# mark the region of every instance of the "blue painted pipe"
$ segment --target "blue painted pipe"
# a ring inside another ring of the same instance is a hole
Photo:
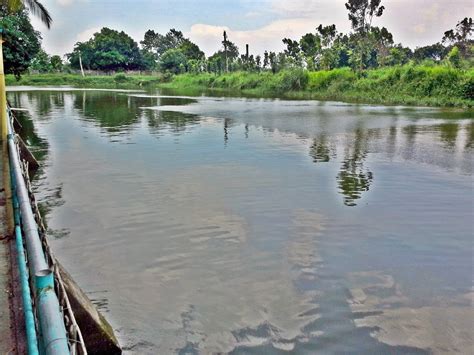
[[[58,300],[54,290],[54,276],[51,269],[45,269],[37,272],[35,276],[37,293],[36,300],[39,316],[40,327],[41,331],[43,348],[45,354],[58,355],[70,354],[69,350],[65,327]]]
[[[23,239],[20,224],[19,208],[18,201],[16,197],[15,189],[16,187],[14,178],[12,174],[13,205],[14,209],[15,232],[17,255],[20,281],[22,296],[22,300],[25,323],[27,346],[27,353],[30,355],[39,355],[35,319],[31,299],[31,293],[28,278],[28,272],[23,244]]]
[[[16,225],[15,229],[16,239],[16,244],[18,259],[22,297],[23,309],[25,320],[27,347],[28,355],[39,355],[35,321],[31,299],[31,295],[28,280],[26,262],[24,256],[23,240],[20,227]]]

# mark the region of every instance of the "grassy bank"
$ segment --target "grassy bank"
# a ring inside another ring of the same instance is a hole
[[[293,98],[301,98],[384,104],[474,107],[474,69],[462,70],[441,66],[408,66],[392,67],[371,70],[360,73],[356,73],[347,68],[325,71],[309,72],[302,70],[289,70],[273,74],[269,72],[256,73],[236,72],[223,75],[207,74],[182,74],[167,80],[162,76],[127,76],[120,74],[113,76],[90,76],[83,78],[78,75],[54,74],[33,75],[25,76],[17,83],[13,77],[7,76],[7,85],[70,85],[80,87],[127,88],[159,87],[172,89],[217,90],[261,96],[277,96]]]
[[[23,75],[18,82],[13,75],[6,75],[6,82],[7,86],[25,85],[28,86],[68,86],[90,88],[128,88],[132,89],[150,86],[156,86],[165,81],[163,76],[153,75],[135,75],[127,76],[123,74],[109,75],[93,75],[82,77],[81,75],[75,74],[52,73],[50,74],[41,74]]]
[[[234,73],[218,76],[207,74],[194,75],[186,74],[174,77],[172,81],[161,86],[177,89],[187,87],[196,87],[217,89],[236,90],[252,94],[259,94],[274,93],[285,97],[370,103],[414,105],[474,107],[474,69],[466,71],[443,67],[404,66],[369,70],[359,75],[348,68],[337,69],[329,71],[306,72],[302,70],[286,71],[274,75],[270,73]]]

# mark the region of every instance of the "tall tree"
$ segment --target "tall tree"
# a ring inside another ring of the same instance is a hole
[[[316,68],[317,57],[321,52],[321,40],[320,36],[311,33],[307,33],[300,38],[299,44],[302,52],[305,58],[306,64],[308,69],[313,70]]]
[[[380,17],[383,13],[385,7],[380,5],[382,0],[348,0],[348,2],[344,5],[349,12],[348,16],[354,31],[361,33],[368,32],[371,28],[373,17]]]
[[[463,57],[469,56],[469,48],[473,46],[472,39],[472,35],[474,31],[473,19],[466,17],[457,23],[454,29],[449,30],[445,32],[441,42],[448,44],[456,45],[459,49]]]
[[[164,53],[170,49],[176,49],[181,45],[187,40],[181,31],[172,28],[164,35],[163,35],[152,30],[145,31],[144,39],[140,43],[143,49],[153,52],[159,57]]]
[[[381,5],[381,0],[347,0],[349,1],[344,5],[349,12],[348,16],[355,34],[350,36],[351,41],[353,44],[352,46],[350,62],[353,68],[360,70],[376,64],[375,35],[371,33],[372,31],[372,21],[374,17],[380,17],[383,13],[385,7]]]
[[[204,53],[199,47],[199,46],[192,42],[188,39],[184,39],[181,44],[176,48],[180,50],[181,50],[184,55],[186,56],[187,60],[198,60],[202,59],[205,54]]]
[[[452,43],[463,42],[469,39],[474,31],[473,19],[466,17],[457,23],[454,29],[449,30],[445,32],[443,37],[442,42],[447,43],[445,42]]]
[[[325,47],[331,47],[333,43],[337,36],[337,32],[336,27],[333,23],[333,25],[323,26],[321,23],[317,28],[317,32],[319,33],[321,40],[321,45]]]
[[[288,38],[285,38],[281,41],[286,45],[286,49],[284,51],[285,55],[293,60],[295,64],[299,64],[300,62],[300,54],[301,50],[300,49],[299,42]]]
[[[375,65],[386,65],[389,59],[390,51],[394,43],[393,39],[393,35],[384,27],[381,28],[377,27],[373,27],[370,33],[370,37],[374,50],[375,48],[376,59],[375,57],[376,62]]]
[[[46,25],[48,29],[50,28],[52,23],[52,19],[48,11],[39,1],[35,0],[0,0],[2,5],[5,5],[9,13],[15,13],[20,11],[25,7],[30,10],[32,14],[40,18],[41,21]]]

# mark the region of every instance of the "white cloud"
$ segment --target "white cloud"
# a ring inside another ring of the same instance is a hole
[[[422,34],[426,32],[426,28],[425,25],[421,24],[418,24],[413,27],[414,32],[418,34]]]
[[[67,6],[71,5],[74,1],[75,0],[56,0],[57,3],[62,6]]]
[[[209,24],[194,24],[186,34],[195,42],[209,55],[220,49],[223,31],[226,30],[229,36],[229,40],[237,44],[242,53],[246,44],[249,44],[251,54],[263,54],[264,50],[275,51],[281,51],[284,47],[282,39],[286,37],[296,39],[309,32],[314,33],[319,24],[327,25],[336,24],[338,31],[347,32],[350,28],[346,10],[344,6],[345,0],[271,0],[268,7],[269,11],[277,15],[278,19],[258,29],[246,30],[237,30],[224,26],[217,26]],[[259,12],[248,12],[245,17],[250,18],[255,16]]]
[[[304,17],[302,18],[291,18],[274,21],[267,25],[254,30],[234,30],[225,26],[217,26],[206,24],[194,24],[186,35],[197,44],[209,55],[220,49],[223,38],[223,31],[226,30],[230,41],[234,42],[239,48],[242,53],[246,44],[249,44],[251,54],[263,54],[264,50],[275,51],[281,51],[284,47],[282,39],[286,37],[294,39],[298,39],[303,35],[307,33],[314,33],[318,25],[322,22],[311,18]]]
[[[282,16],[289,17],[317,17],[321,18],[322,16],[334,19],[334,18],[342,16],[347,18],[347,13],[344,4],[348,0],[321,0],[317,1],[311,0],[272,0],[271,7],[273,11]]]
[[[63,7],[66,7],[78,2],[85,3],[89,1],[87,0],[55,0],[55,2],[59,5]]]
[[[95,27],[89,28],[77,34],[75,42],[84,42],[89,40],[93,35],[101,30],[102,26],[98,27]]]

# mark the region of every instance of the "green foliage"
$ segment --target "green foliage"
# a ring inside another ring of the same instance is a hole
[[[310,72],[304,71],[284,70],[274,75],[270,72],[253,73],[243,72],[238,72],[215,76],[211,74],[205,74],[193,75],[189,74],[176,76],[171,83],[165,85],[172,88],[195,87],[244,91],[249,93],[286,95],[284,96],[374,103],[416,105],[445,106],[459,106],[470,107],[474,106],[474,70],[466,71],[439,65],[435,66],[423,66],[406,65],[368,70],[361,73],[355,72],[349,68],[342,68]]]
[[[191,42],[189,40],[184,38],[184,36],[182,32],[175,29],[170,29],[170,31],[164,35],[159,34],[152,30],[147,31],[144,36],[144,40],[140,42],[144,49],[156,54],[159,57],[167,51],[171,49],[176,49],[182,45],[183,45],[185,41]]]
[[[299,45],[303,54],[305,58],[308,69],[315,70],[318,53],[319,55],[321,51],[321,37],[311,33],[306,33],[308,34],[303,35],[299,42]]]
[[[114,76],[114,81],[118,84],[122,84],[128,81],[128,79],[126,75],[122,73],[119,73]]]
[[[461,83],[461,87],[460,91],[463,98],[469,100],[473,100],[474,102],[474,70],[471,70],[463,79]]]
[[[292,69],[294,70],[289,70],[281,72],[277,78],[277,90],[284,92],[295,90],[294,91],[304,90],[308,83],[309,78],[308,76],[308,72],[302,69]]]
[[[422,61],[427,59],[435,61],[439,61],[443,58],[444,58],[446,51],[446,47],[444,47],[441,43],[437,43],[435,44],[416,48],[413,55],[414,59],[418,62],[422,62]]]
[[[4,38],[6,41],[3,46],[4,66],[5,72],[14,74],[18,79],[22,73],[26,72],[32,60],[40,50],[41,37],[39,32],[34,30],[30,23],[27,11],[21,9],[14,13],[9,13],[4,5],[0,5],[0,26],[4,31]]]
[[[57,55],[53,55],[50,59],[50,64],[52,71],[60,72],[63,68],[63,63],[61,57]]]
[[[40,49],[40,50],[32,60],[30,65],[30,69],[41,73],[52,72],[51,59],[49,56],[44,50]]]
[[[178,49],[184,54],[187,60],[197,60],[202,59],[205,54],[204,53],[204,52],[200,50],[199,46],[192,42],[188,39],[186,39],[176,48]]]
[[[387,56],[384,64],[390,66],[407,64],[412,56],[412,52],[409,48],[399,45],[389,49],[389,52]]]
[[[68,55],[70,63],[73,68],[79,69],[80,65],[80,57],[81,57],[83,65],[87,69],[110,71],[125,70],[137,70],[145,68],[145,62],[136,42],[123,31],[119,32],[105,27],[99,32],[94,34],[93,38],[86,42],[80,42],[76,44],[73,52]]]
[[[337,87],[343,86],[347,87],[353,82],[357,79],[356,74],[349,68],[341,68],[328,71],[321,71],[313,72],[309,73],[309,82],[308,86],[310,90],[322,90],[335,91],[331,88],[329,88],[337,82]]]
[[[447,56],[446,58],[448,62],[449,63],[455,68],[460,68],[461,66],[461,55],[458,47],[456,46],[454,46],[450,51]]]
[[[160,58],[159,65],[161,70],[165,72],[170,72],[176,74],[182,73],[186,71],[187,59],[184,53],[179,49],[168,49]]]

